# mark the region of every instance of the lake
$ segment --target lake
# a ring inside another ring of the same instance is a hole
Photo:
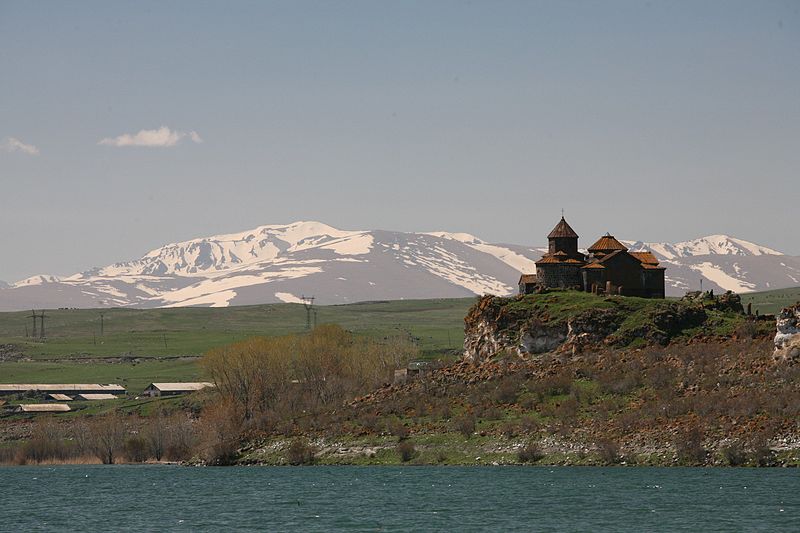
[[[0,528],[4,531],[155,531],[283,530],[312,531],[356,530],[361,531],[492,531],[796,531],[800,525],[800,471],[793,469],[754,469],[535,467],[261,467],[197,468],[173,466],[77,466],[0,467]]]

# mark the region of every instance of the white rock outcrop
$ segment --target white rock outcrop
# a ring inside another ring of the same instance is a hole
[[[777,331],[774,341],[775,348],[774,353],[775,360],[779,361],[792,363],[800,361],[800,303],[793,306],[783,309],[777,318]]]

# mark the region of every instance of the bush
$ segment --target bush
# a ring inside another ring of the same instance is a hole
[[[138,462],[136,463],[145,462],[149,457],[148,444],[143,437],[135,436],[126,440],[124,446],[124,454],[129,462]]]
[[[453,422],[454,429],[468,439],[474,434],[476,427],[476,418],[472,415],[466,414],[456,418]]]
[[[374,433],[378,432],[379,425],[380,419],[376,414],[368,412],[364,412],[359,416],[358,421],[362,428],[368,433]]]
[[[597,443],[599,457],[603,464],[607,465],[611,465],[619,463],[621,459],[619,444],[610,439],[600,439]]]
[[[520,418],[520,430],[525,434],[529,435],[537,432],[541,429],[541,425],[537,419],[530,415],[526,415]]]
[[[678,436],[675,442],[675,446],[678,460],[681,464],[688,465],[700,465],[704,464],[707,458],[708,452],[702,445],[703,435],[701,431],[697,426],[693,426]]]
[[[534,442],[529,442],[523,447],[519,449],[517,453],[518,459],[521,463],[535,463],[540,461],[544,458],[544,454],[538,443]]]
[[[724,448],[722,450],[722,454],[723,458],[728,465],[735,467],[744,465],[747,461],[747,454],[742,444],[738,441],[734,441]]]
[[[50,418],[43,418],[36,422],[30,440],[21,446],[17,461],[23,464],[28,463],[39,463],[51,460],[64,460],[75,456],[77,451],[65,441],[63,432],[59,424]]]
[[[407,440],[398,443],[397,448],[396,448],[401,458],[402,462],[407,462],[414,458],[416,454],[416,450],[414,444]]]
[[[507,376],[500,380],[494,392],[494,400],[499,403],[504,404],[511,404],[515,403],[520,393],[521,384],[520,379],[516,376]]]
[[[743,339],[754,339],[758,337],[759,331],[759,327],[757,322],[753,319],[746,319],[738,325],[735,331],[736,336]]]
[[[235,463],[243,420],[237,405],[229,401],[224,401],[219,403],[213,403],[205,408],[200,423],[200,439],[199,448],[200,456],[208,465],[229,465]]]
[[[287,455],[286,459],[289,464],[297,466],[298,465],[312,465],[315,461],[315,448],[304,438],[300,437],[293,440],[287,450]]]
[[[387,428],[390,434],[396,437],[400,440],[402,440],[408,437],[409,431],[408,427],[398,418],[393,418],[387,423]]]
[[[406,337],[386,338],[380,341],[366,337],[356,336],[336,325],[320,325],[307,334],[276,337],[257,337],[210,350],[200,362],[217,385],[216,390],[224,399],[235,403],[245,420],[249,420],[261,413],[286,402],[290,414],[336,404],[391,381],[394,369],[403,366],[418,355],[418,348]]]

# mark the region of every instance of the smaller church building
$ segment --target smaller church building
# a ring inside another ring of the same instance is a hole
[[[657,258],[650,251],[630,252],[628,248],[610,234],[604,235],[588,248],[588,255],[582,253],[578,248],[579,237],[563,217],[548,236],[548,252],[536,264],[537,274],[522,274],[519,285],[521,295],[536,291],[537,287],[552,288],[571,288],[599,294],[613,294],[651,298],[665,298],[665,267],[660,266]]]

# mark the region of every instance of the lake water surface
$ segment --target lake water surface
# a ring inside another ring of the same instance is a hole
[[[331,531],[338,530],[383,531],[437,530],[443,531],[800,531],[800,471],[793,469],[591,468],[549,467],[272,467],[194,468],[171,466],[59,466],[55,467],[0,467],[0,528],[4,531],[233,531]]]

